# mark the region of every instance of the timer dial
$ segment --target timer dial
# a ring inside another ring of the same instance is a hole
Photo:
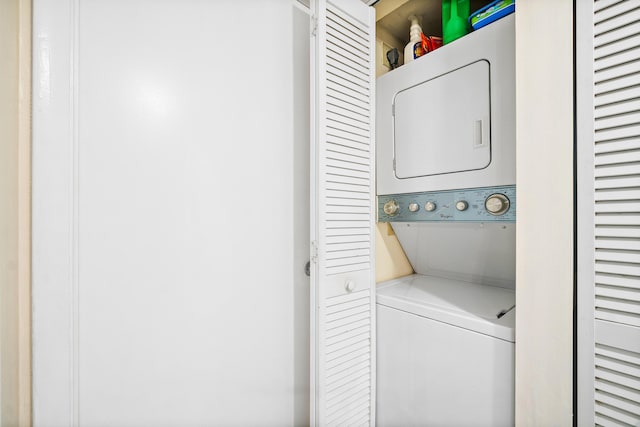
[[[390,216],[394,216],[398,213],[399,209],[399,207],[398,203],[394,200],[389,200],[384,204],[383,209],[384,213]]]
[[[510,202],[508,198],[504,195],[499,193],[495,193],[487,197],[485,201],[485,207],[488,212],[492,215],[497,216],[502,215],[508,211],[510,206]]]

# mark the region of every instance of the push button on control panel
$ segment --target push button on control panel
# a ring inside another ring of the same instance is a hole
[[[420,208],[420,206],[416,203],[410,203],[408,207],[409,211],[412,212],[417,212]]]

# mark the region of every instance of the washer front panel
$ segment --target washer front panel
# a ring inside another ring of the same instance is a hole
[[[446,191],[385,195],[378,196],[378,222],[407,222],[440,221],[485,222],[516,222],[516,195],[515,186],[499,186]],[[509,202],[509,206],[505,213],[500,215],[493,215],[485,208],[485,203],[488,198],[496,193],[507,198]],[[393,216],[384,212],[385,203],[396,201],[398,208]],[[415,208],[416,203],[420,208],[413,212],[408,208],[411,204]]]

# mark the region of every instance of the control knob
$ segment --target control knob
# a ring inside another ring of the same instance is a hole
[[[431,212],[435,210],[436,209],[436,205],[434,202],[430,201],[426,203],[424,207],[426,211]]]
[[[510,202],[508,198],[504,195],[499,193],[495,193],[487,197],[485,201],[485,207],[488,212],[492,215],[498,216],[502,215],[508,211],[510,206]]]
[[[384,204],[383,209],[384,213],[390,216],[394,216],[398,213],[399,209],[399,207],[398,203],[394,200],[389,200]]]
[[[464,211],[468,208],[468,204],[466,201],[462,200],[457,202],[456,203],[456,209],[459,211]]]

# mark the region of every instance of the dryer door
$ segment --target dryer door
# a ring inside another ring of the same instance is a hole
[[[486,168],[491,161],[490,126],[490,63],[484,59],[398,92],[394,100],[394,139],[395,173],[397,178],[410,178],[476,170]]]

